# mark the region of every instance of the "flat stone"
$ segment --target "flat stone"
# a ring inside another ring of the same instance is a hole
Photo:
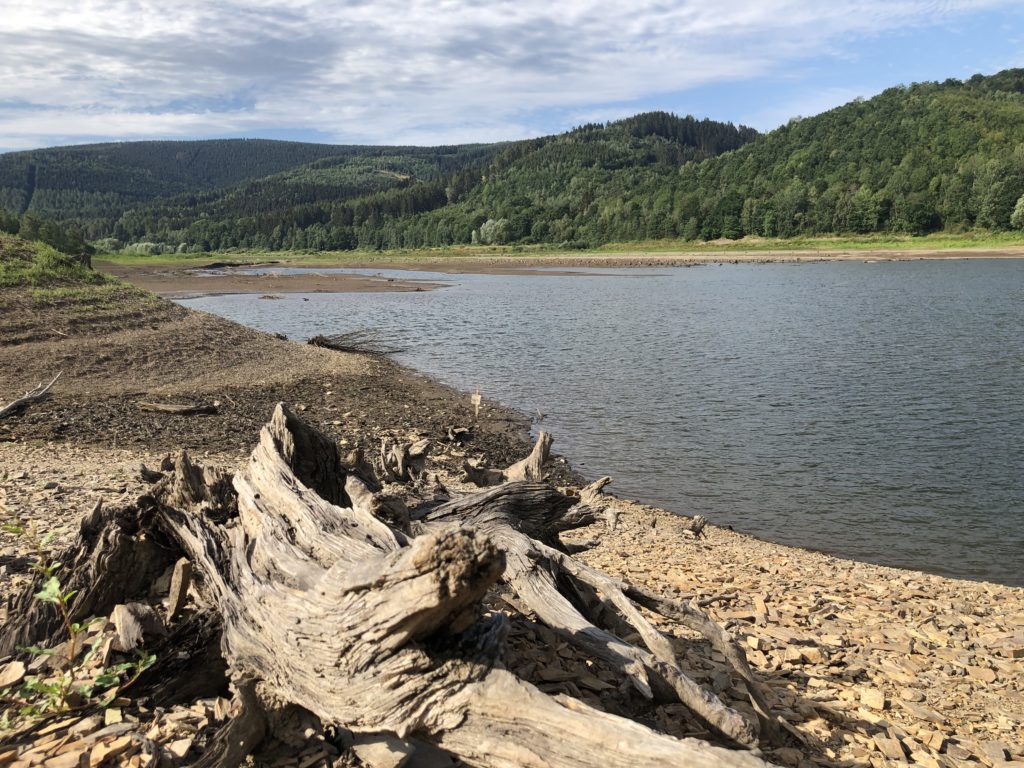
[[[861,689],[860,698],[861,704],[875,710],[884,710],[887,706],[887,701],[885,695],[881,690],[872,688]]]
[[[982,756],[986,758],[993,763],[1001,763],[1009,760],[1009,750],[1007,745],[1000,741],[988,741],[981,745]]]
[[[914,764],[924,766],[924,768],[943,768],[942,764],[934,757],[928,753],[923,751],[916,751],[911,753],[911,759]]]
[[[822,651],[819,647],[813,646],[801,649],[801,654],[804,661],[810,664],[820,664],[824,662],[824,655]]]
[[[169,622],[177,618],[185,604],[192,576],[192,566],[189,560],[181,557],[175,564],[171,578],[168,594],[167,618]]]
[[[948,744],[946,748],[946,754],[950,757],[961,761],[965,761],[971,758],[972,754],[970,750],[959,744]]]
[[[80,764],[82,756],[80,752],[69,752],[48,758],[43,764],[43,768],[77,768]]]
[[[24,678],[27,670],[25,664],[20,661],[12,661],[4,666],[0,671],[0,689],[11,687],[19,684]]]
[[[873,735],[873,740],[878,750],[888,758],[894,760],[905,761],[906,757],[901,743],[897,740],[880,734]]]
[[[115,758],[125,756],[125,753],[132,749],[133,745],[133,740],[131,734],[129,734],[116,738],[106,743],[98,744],[92,749],[89,760],[89,765],[93,768],[101,765],[106,761],[110,759],[113,763]]]
[[[946,739],[943,734],[935,731],[920,731],[919,735],[928,747],[937,753],[941,752],[946,744]]]
[[[564,670],[557,666],[550,666],[540,669],[537,674],[540,678],[546,682],[562,682],[575,679],[578,675],[573,672]]]
[[[183,738],[171,742],[165,746],[176,758],[183,759],[191,748],[194,740],[191,738]]]
[[[997,678],[996,672],[989,667],[969,666],[967,668],[968,676],[986,683],[994,683]]]
[[[91,716],[82,719],[69,729],[69,733],[78,736],[88,734],[100,729],[103,725],[103,719],[98,716]]]
[[[928,707],[918,704],[907,702],[902,702],[902,707],[917,719],[923,720],[937,724],[943,724],[946,718],[940,713]]]
[[[379,733],[375,734],[356,734],[351,748],[360,761],[371,768],[401,768],[407,764],[415,752],[415,747],[390,734]]]

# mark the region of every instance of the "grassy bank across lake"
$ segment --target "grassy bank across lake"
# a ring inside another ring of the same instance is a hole
[[[1024,258],[1024,232],[1000,233],[939,234],[920,237],[879,235],[777,239],[748,237],[739,240],[693,241],[650,241],[613,244],[591,249],[565,249],[547,245],[525,246],[486,246],[472,245],[422,249],[327,251],[266,251],[238,249],[209,253],[142,255],[125,252],[99,254],[96,262],[125,269],[166,267],[192,269],[215,263],[234,264],[276,263],[280,265],[418,269],[442,271],[490,271],[498,267],[561,266],[601,266],[687,264],[727,261],[746,261],[758,263],[866,259]]]

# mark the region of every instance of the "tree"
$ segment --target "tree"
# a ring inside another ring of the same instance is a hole
[[[479,228],[479,242],[486,245],[496,244],[499,245],[509,242],[510,229],[510,223],[508,219],[502,218],[496,220],[488,218]]]
[[[1023,193],[1017,201],[1010,219],[1011,227],[1015,229],[1024,229],[1024,195]]]
[[[18,218],[10,213],[5,209],[0,206],[0,232],[4,232],[10,234],[17,234],[20,226]]]

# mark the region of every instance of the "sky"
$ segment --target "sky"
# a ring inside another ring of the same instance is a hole
[[[556,133],[586,122],[608,121],[651,109],[747,124],[764,131],[902,83],[965,77],[1024,65],[1024,4],[1017,0],[637,0],[613,2],[598,0],[434,0],[228,0],[220,3],[183,0],[0,0],[0,152],[97,141],[254,137],[350,144],[446,144],[508,140]]]

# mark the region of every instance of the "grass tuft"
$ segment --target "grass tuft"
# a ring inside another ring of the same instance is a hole
[[[26,241],[11,235],[0,234],[0,287],[28,287],[37,289],[64,286],[104,285],[111,282],[111,278],[90,269],[72,257],[62,253],[43,243]]]

